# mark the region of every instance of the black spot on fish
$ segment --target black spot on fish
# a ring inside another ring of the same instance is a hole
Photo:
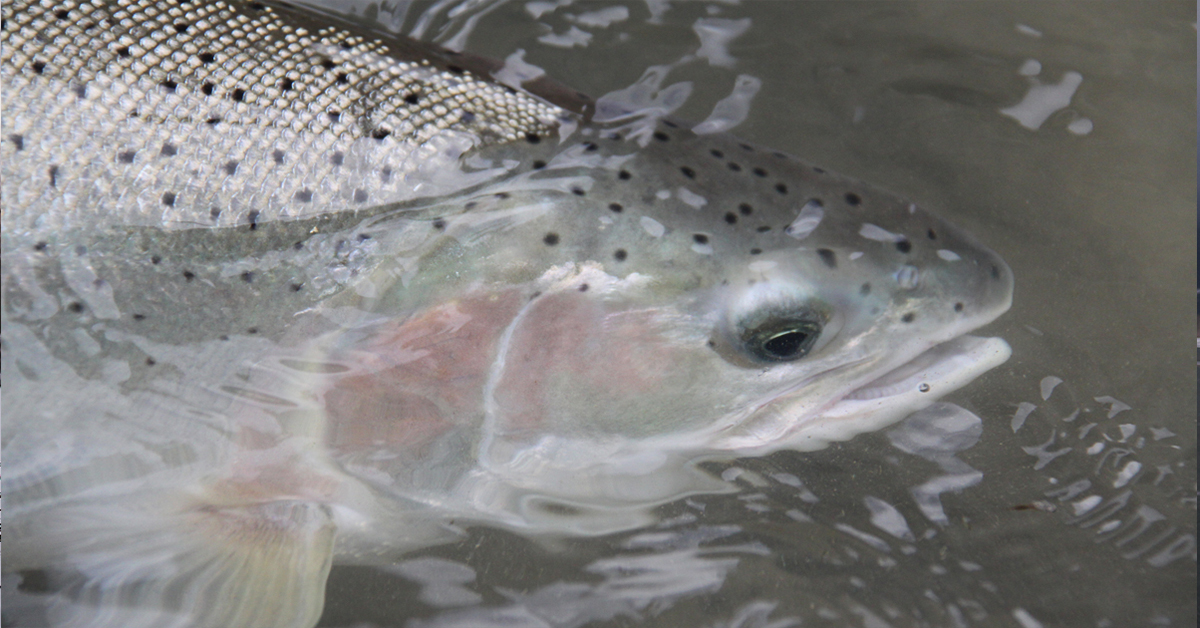
[[[593,152],[598,149],[598,145],[592,142],[584,142],[583,144],[585,152]]]
[[[69,11],[65,9],[60,9],[55,11],[54,10],[54,15],[57,19],[62,20],[66,20],[69,16]]]
[[[739,172],[743,169],[740,165],[734,162],[729,162],[727,165],[728,169],[735,172]]]
[[[452,65],[447,65],[447,70],[452,73],[457,74],[463,74],[465,70],[461,67],[456,65],[450,64]]]
[[[334,152],[331,156],[330,160],[331,164],[335,166],[339,166],[343,165],[344,161],[344,154],[341,152]]]
[[[574,195],[581,196],[585,196],[586,192],[585,190],[579,187],[572,187],[571,191]]]
[[[715,149],[711,149],[710,154],[714,157],[719,159],[724,157],[724,153],[722,151]]]
[[[171,93],[175,92],[178,86],[177,82],[169,79],[165,79],[159,83],[167,92]]]
[[[176,199],[176,194],[173,192],[164,192],[161,198],[162,205],[170,207],[175,205]]]
[[[560,240],[559,235],[553,232],[549,232],[544,236],[543,241],[546,245],[550,246],[554,246],[558,244]]]
[[[282,164],[284,160],[285,153],[281,150],[277,149],[272,152],[272,158],[276,164]]]
[[[762,253],[762,249],[757,248],[753,248],[749,250],[750,255],[758,255]]]
[[[765,233],[770,231],[771,227],[768,225],[764,225],[757,227],[756,230],[759,233]]]
[[[478,203],[474,201],[470,201],[466,203],[465,202],[464,208],[467,210],[471,210],[475,208],[478,204]]]
[[[752,171],[756,176],[761,177],[767,177],[768,173],[765,169],[758,167],[752,169]]]
[[[901,321],[905,323],[912,323],[915,319],[915,314],[911,312],[902,315]]]
[[[831,269],[837,269],[837,259],[834,251],[826,248],[822,248],[817,250],[818,255],[823,263]]]
[[[146,315],[139,313],[134,313],[131,318],[135,321],[142,321],[146,319]]]
[[[210,217],[213,222],[216,222],[219,218],[221,214],[221,209],[218,207],[212,207],[210,210]]]
[[[205,82],[201,87],[201,92],[205,95],[212,95],[215,90],[215,85],[209,82]]]
[[[660,131],[657,131],[652,134],[653,138],[659,141],[663,141],[664,142],[669,140],[669,136],[665,133]]]
[[[39,75],[43,73],[46,67],[46,63],[39,61],[34,61],[31,66],[34,72]]]
[[[77,302],[71,302],[67,307],[68,310],[74,313],[81,313],[84,311],[84,307],[82,303],[75,301]]]
[[[819,174],[823,174],[827,171],[819,167],[813,166],[812,169],[815,173]]]
[[[862,200],[860,196],[852,192],[849,192],[844,195],[845,202],[851,206],[856,206],[860,205]]]
[[[153,265],[157,265],[161,263],[161,257],[157,255],[152,255],[150,259],[150,261]]]
[[[117,160],[121,163],[133,163],[136,153],[135,151],[125,151],[117,154]]]
[[[126,58],[130,57],[131,55],[130,51],[128,47],[121,47],[116,49],[117,54],[121,57]]]
[[[250,271],[244,271],[240,276],[243,281],[250,284],[253,280],[253,273]]]
[[[256,210],[252,210],[248,212],[247,219],[250,230],[256,230],[260,213]]]
[[[227,335],[224,334],[218,337],[222,341],[227,341],[231,338]]]
[[[404,95],[404,100],[407,104],[414,105],[418,104],[420,97],[420,95],[416,93],[411,93],[405,96]]]
[[[299,202],[307,203],[312,201],[313,195],[312,191],[308,189],[304,189],[295,193],[294,198]]]
[[[160,155],[168,157],[173,156],[177,154],[177,147],[172,144],[168,143],[164,143],[161,148]]]
[[[911,242],[907,240],[900,240],[895,243],[896,249],[900,252],[906,254],[910,252],[912,248]]]
[[[290,284],[290,286],[291,291],[296,292],[297,292],[301,291],[303,287],[303,283],[294,283]]]
[[[198,54],[198,58],[202,63],[207,64],[215,62],[216,58],[215,54],[207,52]]]
[[[72,87],[72,90],[79,99],[86,99],[87,90],[85,85],[76,85]]]
[[[753,152],[754,148],[750,145],[745,143],[739,143],[739,146],[745,150],[749,152]]]
[[[56,187],[57,181],[57,176],[59,169],[57,165],[51,165],[48,170],[50,182],[50,187]]]
[[[534,133],[527,133],[525,137],[526,141],[531,144],[538,144],[541,140],[540,136]]]
[[[233,175],[237,172],[239,164],[235,161],[230,161],[223,165],[223,169],[227,175]]]
[[[236,88],[231,93],[231,97],[233,101],[240,102],[244,102],[246,94],[245,90],[240,88]]]
[[[335,77],[335,82],[342,85],[349,84],[350,81],[348,75],[344,73],[337,73]]]
[[[546,162],[542,160],[535,160],[532,164],[532,168],[536,170],[542,169],[546,167]]]
[[[698,234],[693,234],[693,240],[698,244],[707,244],[709,240],[708,236],[704,234],[696,233]]]
[[[176,23],[172,26],[177,33],[181,34],[187,31],[190,26],[188,23]]]
[[[618,178],[622,180],[627,180],[631,179],[631,173],[625,170],[620,170],[618,174]]]
[[[589,287],[589,285],[585,283],[580,285],[578,289],[580,292],[584,292],[588,291]]]
[[[927,230],[927,235],[928,239],[932,240],[936,240],[937,239],[937,235],[934,229],[931,228]]]
[[[694,179],[696,174],[694,170],[689,167],[685,166],[680,168],[682,174],[686,177],[690,179]]]
[[[279,85],[279,89],[286,92],[294,89],[294,79],[285,78],[280,81]]]
[[[385,183],[389,182],[392,174],[392,171],[390,167],[384,167],[380,172],[381,181]]]
[[[446,227],[446,223],[444,219],[439,218],[432,221],[433,228],[439,231],[443,231]]]
[[[353,198],[356,203],[365,203],[368,199],[368,194],[366,191],[359,189],[355,189]]]
[[[618,261],[622,261],[626,260],[627,256],[627,252],[623,249],[617,249],[614,253],[614,258]]]
[[[991,269],[991,275],[994,280],[1000,280],[1000,270],[998,266],[992,264]]]
[[[957,312],[962,312],[964,309],[964,304],[961,302],[956,302],[954,305],[954,310]]]
[[[779,194],[784,195],[788,194],[788,189],[786,185],[780,182],[775,185],[775,189]]]
[[[390,130],[382,128],[375,128],[371,133],[372,138],[380,141],[386,138],[391,134]]]
[[[331,70],[335,68],[337,64],[333,60],[328,58],[324,58],[319,64],[326,69],[330,69]]]
[[[507,199],[511,196],[508,193],[504,192],[498,192],[500,193],[496,193],[493,195],[496,199],[505,200],[503,199]]]
[[[871,291],[871,287],[870,283],[865,283],[861,285],[861,286],[859,291],[860,295],[867,296]]]
[[[737,223],[737,215],[732,212],[727,212],[724,216],[725,222],[731,225]]]
[[[304,247],[304,242],[302,241],[297,241],[293,243],[292,248],[295,250],[302,250]]]
[[[332,110],[327,112],[327,118],[332,122],[336,122],[340,120],[341,111]]]
[[[214,126],[222,121],[222,118],[218,117],[211,117],[204,122],[210,126]]]
[[[748,216],[752,214],[753,210],[752,206],[747,203],[741,203],[738,207],[740,213],[744,216]]]
[[[43,252],[49,247],[47,242],[42,241],[36,243],[33,247],[34,251]]]
[[[618,203],[610,203],[608,207],[610,210],[616,213],[621,213],[623,210],[623,206]]]
[[[252,2],[248,4],[249,8],[254,11],[259,12],[266,10],[267,7],[263,4],[258,2]]]
[[[257,327],[250,327],[245,331],[249,334],[253,335],[258,333],[259,331]]]
[[[157,363],[155,359],[151,357],[147,357],[145,361],[146,365],[149,366],[153,366]]]
[[[11,134],[8,136],[10,141],[12,141],[15,146],[15,150],[20,151],[24,150],[24,136],[17,134]]]

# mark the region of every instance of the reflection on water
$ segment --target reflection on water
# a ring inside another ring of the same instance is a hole
[[[1195,432],[1189,316],[1193,136],[1194,5],[1165,3],[1150,11],[1071,6],[724,3],[555,4],[534,2],[405,7],[394,23],[489,56],[529,63],[592,94],[609,94],[607,114],[654,107],[798,155],[920,200],[996,248],[1012,266],[1018,288],[1013,311],[989,330],[1013,344],[1013,360],[960,392],[886,430],[818,451],[701,463],[712,489],[661,505],[643,526],[596,538],[528,537],[489,525],[406,521],[375,532],[393,535],[394,555],[331,568],[322,626],[481,626],[684,625],[759,628],[791,626],[1178,625],[1195,617]],[[5,347],[23,347],[17,368],[60,390],[29,396],[138,418],[116,430],[77,429],[95,416],[46,409],[36,437],[56,444],[21,462],[24,480],[8,486],[27,500],[104,480],[59,473],[50,481],[36,469],[63,469],[88,456],[124,455],[115,479],[164,463],[181,474],[226,462],[220,440],[259,419],[267,425],[296,396],[270,394],[338,369],[341,345],[323,345],[261,364],[259,356],[278,352],[265,319],[231,331],[237,342],[192,343],[112,330],[101,337],[66,329],[55,355],[71,355],[87,368],[72,373],[17,326],[5,326]],[[226,386],[218,389],[158,381],[147,391],[124,364],[135,358]],[[5,587],[6,627],[32,594],[56,587],[33,570]],[[388,464],[361,434],[344,433],[343,447],[362,447],[363,466],[449,476],[402,458]],[[403,230],[381,226],[339,254],[348,261],[372,248],[404,249]],[[381,322],[344,311],[346,317],[310,333],[351,327],[370,338]],[[64,281],[85,295],[98,292],[81,261]],[[452,448],[453,440],[405,432],[403,442]],[[435,545],[407,552],[400,533]],[[547,514],[571,518],[570,504],[552,503]],[[177,407],[208,409],[180,419]],[[103,293],[87,305],[103,315]],[[193,431],[186,450],[171,445]]]

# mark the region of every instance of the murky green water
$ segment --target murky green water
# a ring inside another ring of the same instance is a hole
[[[628,3],[629,19],[592,32],[587,47],[560,48],[537,41],[539,36],[568,33],[574,17],[621,4],[587,2],[561,7],[534,19],[525,4],[512,3],[481,14],[466,49],[500,59],[522,48],[527,61],[595,97],[634,83],[649,66],[675,63],[699,48],[693,25],[699,18],[750,19],[748,31],[730,43],[731,69],[697,60],[674,67],[666,82],[693,81],[694,91],[677,116],[702,121],[745,73],[763,82],[737,135],[920,200],[992,245],[1011,264],[1018,282],[1014,308],[989,329],[1014,345],[1013,359],[949,399],[983,418],[980,439],[950,461],[903,452],[885,432],[813,453],[783,453],[713,469],[742,483],[741,495],[696,498],[664,508],[662,528],[610,538],[543,545],[494,530],[475,529],[467,542],[417,553],[469,567],[457,580],[471,593],[439,601],[434,592],[452,579],[434,562],[415,563],[407,578],[363,568],[334,568],[324,624],[420,625],[1037,626],[1187,625],[1195,617],[1195,398],[1191,326],[1195,207],[1195,8],[1190,3],[868,3],[864,2]],[[1070,71],[1083,77],[1067,106],[1054,111],[1035,131],[999,111],[1020,103],[1034,84],[1058,85]],[[944,523],[921,509],[913,488],[979,471],[978,483],[941,494]],[[894,507],[912,536],[881,513],[880,502]],[[1022,402],[1036,406],[1015,432],[1012,425]],[[1063,379],[1045,401],[1039,385],[1048,376]],[[1095,398],[1111,397],[1132,407],[1108,417],[1112,404]],[[425,7],[410,8],[408,25]]]

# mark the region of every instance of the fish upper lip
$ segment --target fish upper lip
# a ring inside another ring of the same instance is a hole
[[[847,399],[853,399],[855,394],[861,391],[872,388],[875,383],[883,380],[918,361],[923,357],[928,356],[939,348],[971,334],[965,332],[930,345],[920,352],[914,355],[910,359],[874,376],[870,379],[831,398],[825,403],[813,410],[813,414],[819,414]],[[822,372],[803,379],[788,387],[783,391],[770,397],[758,405],[756,412],[761,409],[798,393],[815,379],[851,369],[864,363],[872,361],[873,356],[868,355],[847,362]],[[881,398],[895,395],[880,395]]]

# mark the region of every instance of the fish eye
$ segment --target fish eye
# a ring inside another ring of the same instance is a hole
[[[790,362],[804,357],[812,350],[818,339],[824,326],[824,318],[815,312],[805,312],[786,316],[769,318],[759,323],[743,327],[740,336],[743,347],[757,359],[769,362]]]

